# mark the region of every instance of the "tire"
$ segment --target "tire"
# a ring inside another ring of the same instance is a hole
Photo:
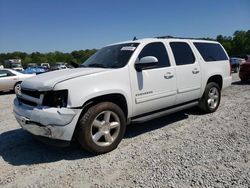
[[[211,113],[216,111],[219,106],[221,98],[221,93],[220,88],[218,84],[214,82],[211,82],[207,84],[206,88],[202,97],[199,103],[199,106],[202,111],[206,113]]]
[[[78,122],[77,139],[83,149],[95,154],[101,154],[109,152],[115,149],[121,141],[124,135],[126,128],[126,119],[124,113],[119,106],[113,103],[109,102],[103,102],[90,107]]]
[[[249,79],[245,78],[241,78],[241,82],[243,83],[247,83],[247,80]]]
[[[21,82],[17,82],[14,86],[13,91],[14,89],[15,94],[20,93],[21,89]]]

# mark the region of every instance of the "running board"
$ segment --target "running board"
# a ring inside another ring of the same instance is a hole
[[[181,106],[174,107],[160,112],[157,112],[152,114],[137,118],[133,119],[131,119],[130,123],[140,123],[151,120],[157,118],[167,115],[180,111],[182,111],[182,110],[190,108],[198,105],[198,101],[194,101],[196,102],[189,103]]]

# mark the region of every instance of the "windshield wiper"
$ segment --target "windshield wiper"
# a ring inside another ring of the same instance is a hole
[[[95,64],[91,64],[87,66],[89,67],[94,67],[107,68],[105,65],[101,64],[93,63]]]

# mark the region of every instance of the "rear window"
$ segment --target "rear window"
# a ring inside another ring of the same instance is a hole
[[[194,44],[205,61],[208,62],[215,61],[228,60],[228,58],[225,52],[221,46],[219,44],[215,43],[203,43],[195,42]]]

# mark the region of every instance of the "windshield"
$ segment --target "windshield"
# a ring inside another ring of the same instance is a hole
[[[112,68],[119,68],[123,67],[127,64],[129,60],[139,43],[124,43],[126,44],[121,44],[109,46],[103,48],[99,50],[82,64],[81,63],[80,67],[93,67]]]

